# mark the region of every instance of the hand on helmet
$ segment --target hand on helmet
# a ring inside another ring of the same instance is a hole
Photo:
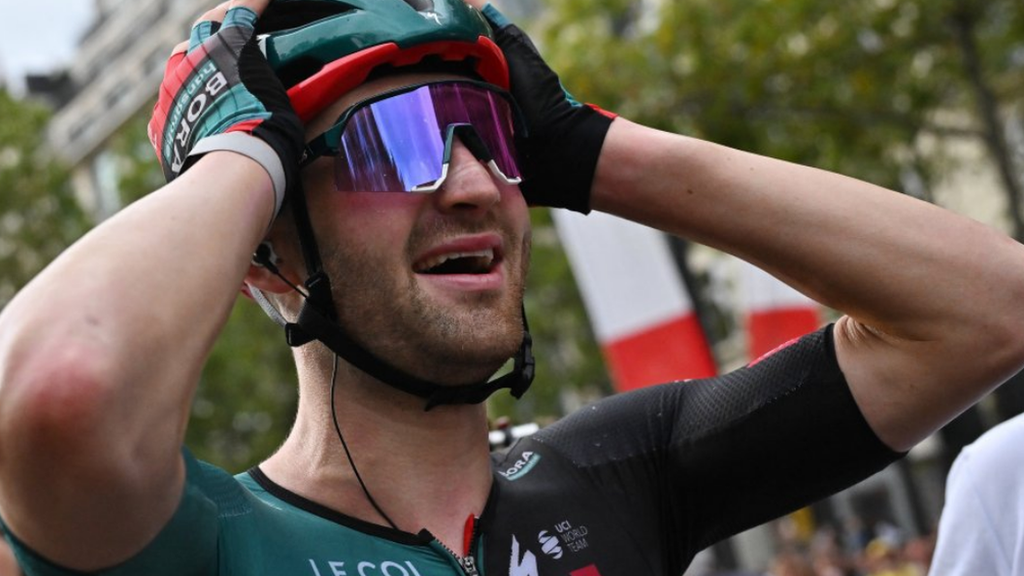
[[[250,0],[222,4],[204,15],[193,28],[189,42],[176,48],[167,64],[165,75],[149,127],[149,136],[160,160],[166,179],[171,181],[183,172],[201,155],[216,150],[229,150],[248,156],[262,165],[274,183],[276,202],[275,215],[280,208],[286,190],[298,181],[298,161],[304,144],[304,128],[292,108],[285,90],[260,51],[255,39],[254,26],[259,14],[270,0]]]
[[[614,116],[578,102],[563,88],[557,75],[544,61],[527,35],[489,4],[481,11],[493,28],[496,42],[506,56],[510,70],[511,92],[524,114],[528,132],[527,138],[519,143],[520,160],[525,177],[521,187],[526,200],[532,204],[566,208],[584,213],[590,211],[590,193],[598,158],[607,132]]]

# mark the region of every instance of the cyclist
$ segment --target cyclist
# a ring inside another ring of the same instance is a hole
[[[235,0],[206,13],[171,58],[149,131],[170,183],[100,225],[44,270],[0,315],[0,504],[11,541],[27,574],[269,574],[425,576],[484,573],[493,576],[680,574],[698,550],[722,538],[825,496],[885,466],[1024,365],[1018,290],[1024,292],[1024,248],[991,230],[933,206],[852,179],[656,131],[575,103],[520,31],[489,6],[480,13],[456,0]],[[489,454],[483,399],[501,387],[521,396],[531,379],[532,359],[521,303],[529,249],[528,201],[532,204],[609,212],[730,251],[772,272],[847,316],[743,369],[711,381],[673,383],[607,399],[518,442],[505,454]],[[189,406],[202,365],[242,281],[295,344],[300,394],[296,424],[281,448],[255,469],[233,477],[181,450]],[[487,379],[511,357],[516,367],[503,378]]]

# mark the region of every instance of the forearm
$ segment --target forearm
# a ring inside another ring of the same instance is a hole
[[[57,466],[86,475],[127,471],[159,493],[161,482],[178,482],[164,487],[168,491],[180,490],[179,450],[191,398],[203,363],[235,299],[251,253],[265,231],[273,209],[273,194],[267,173],[249,160],[230,153],[211,153],[178,179],[129,207],[82,238],[20,292],[0,317],[0,474],[5,510],[17,531],[21,517],[65,516],[65,525],[76,526],[68,511],[45,510],[74,500],[74,495],[60,491],[89,490],[80,477],[52,474]],[[94,522],[105,516],[85,499],[74,512]],[[28,534],[19,534],[34,543],[30,525]],[[107,498],[93,494],[97,506]],[[145,479],[154,472],[164,477]],[[44,491],[57,492],[44,499]]]
[[[619,120],[614,124],[601,159],[593,195],[594,207],[724,250],[755,263],[827,305],[909,340],[931,340],[953,325],[975,318],[978,311],[1012,301],[1010,292],[995,288],[1016,286],[1024,253],[1015,242],[980,224],[912,198],[844,176],[726,148],[714,144],[655,131]]]
[[[756,264],[820,302],[848,314],[836,328],[837,355],[860,406],[877,433],[894,448],[903,450],[954,416],[1021,367],[1024,357],[1024,337],[1019,303],[1024,295],[1024,248],[993,229],[921,201],[850,178],[649,129],[618,119],[613,125],[601,155],[593,193],[593,207],[724,250]]]

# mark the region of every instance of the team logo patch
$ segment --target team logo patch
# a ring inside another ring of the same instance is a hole
[[[541,459],[541,455],[530,451],[525,451],[516,461],[512,466],[505,470],[498,471],[500,474],[508,480],[513,481],[523,477],[527,474],[538,464]]]
[[[538,535],[538,540],[544,553],[556,559],[560,559],[563,555],[563,551],[559,543],[558,537],[549,533],[547,530],[541,530]]]
[[[166,129],[174,133],[173,137],[164,136],[164,157],[171,159],[170,171],[176,176],[180,172],[184,164],[187,147],[192,140],[193,129],[210,106],[228,85],[227,77],[217,69],[215,62],[208,61],[195,71],[182,93],[178,95]]]
[[[589,529],[584,525],[575,525],[568,520],[565,520],[555,525],[555,529],[557,536],[556,542],[567,548],[572,552],[578,552],[590,546],[587,537],[589,533]]]
[[[508,576],[541,576],[538,566],[537,557],[530,551],[521,545],[514,535],[512,541],[510,562]],[[602,576],[594,563],[571,571],[568,576]],[[544,542],[554,542],[554,548],[559,548],[558,538],[542,530],[540,534],[542,540],[546,533],[549,539]],[[549,554],[548,548],[552,544],[542,543],[544,551]]]

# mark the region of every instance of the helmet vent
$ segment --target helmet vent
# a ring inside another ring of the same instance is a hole
[[[390,64],[382,64],[373,69],[366,80],[370,80],[405,73],[436,73],[456,75],[484,81],[475,70],[476,58],[457,61],[446,60],[436,55],[427,55],[418,62],[414,64],[397,67]]]
[[[296,59],[290,62],[276,70],[276,74],[286,89],[289,89],[306,79],[311,77],[321,70],[325,64],[318,59],[309,56]]]
[[[270,4],[256,23],[256,33],[265,34],[296,28],[322,20],[357,10],[357,8],[346,3],[336,0],[299,0],[283,1],[279,0]],[[409,2],[426,2],[432,4],[432,0],[405,0]]]

